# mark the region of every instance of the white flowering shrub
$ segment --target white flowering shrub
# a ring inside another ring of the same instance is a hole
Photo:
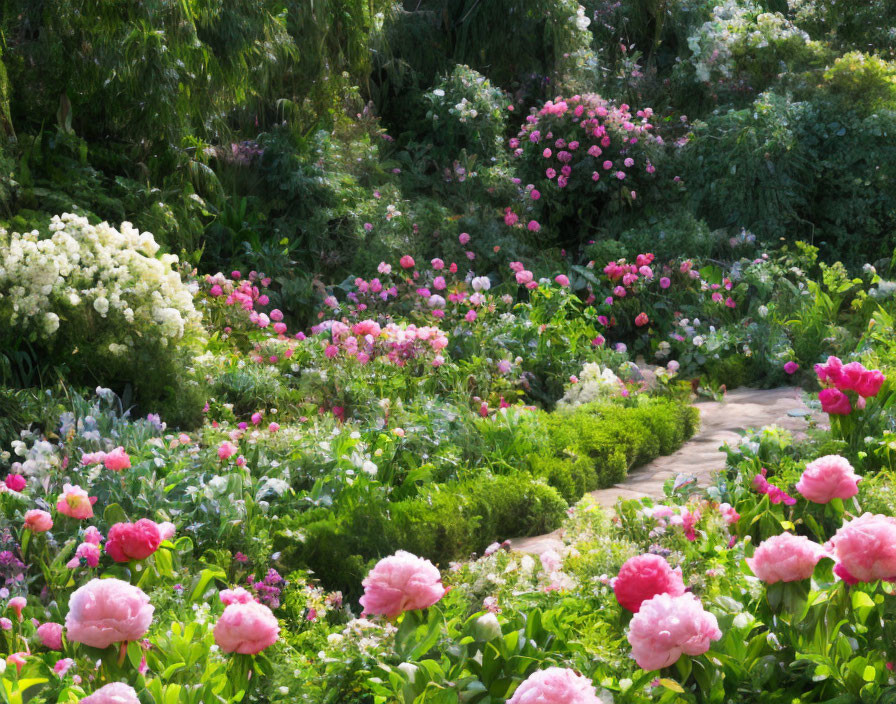
[[[184,338],[198,336],[202,317],[193,305],[193,288],[183,282],[176,268],[177,256],[159,253],[159,246],[150,232],[140,232],[127,221],[118,229],[105,222],[94,226],[84,217],[67,213],[51,218],[48,238],[35,231],[23,234],[0,232],[0,348],[31,356],[34,366],[66,366],[72,381],[124,388],[128,383],[155,396],[177,375],[174,359]]]
[[[625,387],[623,383],[609,367],[602,367],[597,363],[591,362],[584,365],[579,376],[573,378],[564,395],[557,403],[558,408],[573,409],[586,404],[619,396]]]

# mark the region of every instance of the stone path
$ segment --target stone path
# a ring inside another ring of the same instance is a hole
[[[802,390],[795,387],[783,387],[774,389],[737,389],[726,394],[723,402],[700,400],[695,405],[700,409],[701,429],[675,453],[661,457],[631,472],[622,483],[590,493],[603,507],[612,508],[619,499],[660,498],[664,496],[663,486],[666,480],[682,473],[695,475],[700,486],[711,484],[713,474],[724,467],[725,457],[719,448],[726,442],[733,444],[739,441],[739,430],[775,425],[785,428],[798,434],[806,429],[809,410],[802,401]],[[561,528],[551,534],[511,540],[512,549],[539,555],[549,549],[557,550],[563,547]]]

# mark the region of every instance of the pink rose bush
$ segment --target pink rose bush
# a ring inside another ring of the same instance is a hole
[[[380,560],[363,581],[364,593],[360,600],[365,614],[379,614],[391,619],[406,611],[424,609],[438,602],[447,591],[442,584],[439,570],[429,561],[404,551],[399,551],[393,555]]]
[[[849,584],[882,580],[889,581],[896,581],[896,518],[877,514],[866,513],[861,516],[844,523],[831,539],[826,547],[836,561],[835,574]]]
[[[699,600],[692,594],[678,595],[660,594],[640,604],[641,608],[631,621],[628,636],[632,649],[632,655],[639,667],[645,670],[657,670],[674,664],[684,654],[695,656],[707,652],[712,641],[719,640],[722,635],[715,616],[704,610]]]
[[[589,679],[567,668],[550,667],[532,674],[518,686],[511,698],[507,700],[507,704],[601,704],[601,700],[597,695],[594,685]]]
[[[643,603],[659,594],[666,594],[678,597],[686,592],[680,569],[673,570],[663,556],[648,554],[632,557],[624,563],[613,583],[614,593],[619,604],[628,611],[638,613]]]
[[[808,464],[796,486],[797,491],[805,498],[815,503],[826,504],[836,498],[845,500],[854,497],[858,492],[858,484],[861,479],[855,472],[848,460],[838,455],[829,455],[817,459]]]
[[[97,648],[106,648],[115,643],[138,641],[144,637],[153,619],[154,608],[149,602],[149,598],[141,589],[119,579],[109,578],[105,579],[94,579],[73,592],[69,600],[69,609],[65,621],[66,635],[69,641],[77,642]]]
[[[795,536],[789,532],[772,537],[761,543],[752,557],[746,560],[750,568],[759,579],[768,584],[797,581],[810,578],[814,571],[816,565],[826,554],[825,548],[803,536]]]

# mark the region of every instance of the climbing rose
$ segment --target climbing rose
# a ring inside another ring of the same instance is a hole
[[[42,644],[49,649],[58,651],[62,649],[62,625],[54,622],[46,622],[37,627],[36,632]]]
[[[136,691],[130,686],[124,683],[116,682],[104,686],[92,694],[80,700],[80,704],[140,704]]]
[[[257,654],[277,641],[279,626],[276,618],[268,607],[253,600],[245,603],[236,602],[227,606],[214,627],[214,638],[216,643],[225,653]]]
[[[162,539],[159,527],[154,521],[145,518],[133,523],[117,523],[110,528],[104,551],[117,562],[128,562],[132,560],[143,560],[156,552]]]
[[[616,599],[622,607],[637,614],[644,601],[648,600],[659,594],[668,594],[672,596],[679,596],[685,593],[680,567],[674,570],[661,555],[645,554],[631,558],[625,562],[613,584]]]
[[[24,518],[24,527],[27,529],[37,533],[49,531],[53,526],[52,516],[46,511],[38,509],[31,509],[26,512]]]
[[[769,584],[798,581],[810,578],[819,560],[826,555],[823,547],[803,536],[796,536],[787,532],[767,539],[758,546],[752,558],[747,558],[747,563],[757,578]]]
[[[896,581],[896,518],[875,514],[866,513],[861,516],[843,524],[826,546],[836,560],[835,573],[848,583],[871,582],[879,580]]]
[[[438,602],[448,591],[442,585],[439,571],[431,562],[405,551],[400,551],[379,561],[363,581],[364,593],[360,600],[366,614],[382,614],[389,618],[393,618],[406,611],[426,608]]]
[[[858,483],[861,478],[855,472],[848,460],[838,455],[828,455],[817,459],[808,464],[799,481],[796,485],[796,489],[807,499],[815,503],[824,504],[830,502],[833,498],[848,499],[854,497],[858,492]]]
[[[93,517],[93,504],[97,501],[96,497],[89,497],[86,491],[82,489],[77,485],[64,484],[63,493],[59,495],[56,506],[57,510],[64,515],[77,519],[87,519]]]
[[[114,643],[138,641],[146,634],[152,621],[154,607],[149,604],[149,598],[141,589],[119,579],[108,578],[92,580],[75,591],[69,599],[69,610],[65,620],[66,633],[69,640],[98,648],[105,648]]]
[[[824,388],[819,393],[819,399],[823,412],[833,415],[848,415],[852,409],[849,398],[839,390],[834,388]]]
[[[550,667],[544,670],[536,671],[520,684],[506,704],[600,704],[600,700],[597,695],[591,680],[567,668]]]
[[[118,447],[106,454],[103,460],[105,467],[110,470],[119,472],[131,467],[131,463],[130,458],[123,448],[124,447]]]
[[[707,652],[711,641],[719,640],[722,635],[715,616],[704,610],[700,602],[693,594],[688,593],[678,596],[660,594],[642,603],[639,611],[631,620],[628,639],[632,647],[632,654],[639,667],[645,670],[656,670],[672,665],[684,654],[695,656]]]

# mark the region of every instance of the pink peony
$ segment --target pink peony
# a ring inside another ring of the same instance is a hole
[[[402,268],[407,269],[413,268],[415,265],[415,260],[409,255],[403,255],[400,260],[399,263]]]
[[[814,368],[820,382],[825,383],[830,383],[836,385],[839,383],[841,377],[843,365],[841,360],[837,357],[833,356],[829,356],[825,364],[816,364]]]
[[[896,518],[875,514],[866,513],[861,516],[843,524],[826,546],[837,562],[835,573],[848,583],[871,582],[879,580],[896,581]]]
[[[108,578],[92,580],[72,593],[69,602],[69,609],[65,623],[67,637],[70,641],[83,643],[96,648],[105,648],[114,643],[138,641],[146,634],[152,621],[154,607],[149,604],[149,598],[141,589],[119,579]]]
[[[220,592],[219,597],[222,603],[226,605],[237,603],[242,604],[254,601],[252,594],[242,587],[237,587],[234,589],[225,589]]]
[[[469,234],[464,232],[459,234],[458,239],[460,244],[466,246],[464,245],[468,244],[471,238]]]
[[[245,603],[237,602],[227,606],[214,627],[214,638],[216,643],[225,653],[256,654],[273,644],[278,638],[279,626],[276,618],[269,608],[253,600]]]
[[[849,415],[852,410],[851,404],[849,399],[844,393],[837,389],[833,388],[825,388],[820,391],[818,397],[824,412],[833,415]]]
[[[97,501],[96,497],[89,497],[87,493],[77,485],[64,484],[63,493],[58,497],[56,507],[58,511],[64,515],[81,520],[93,517],[93,504]]]
[[[229,458],[235,454],[238,450],[237,446],[232,443],[228,441],[223,441],[219,446],[217,451],[218,455],[221,460],[225,460]]]
[[[785,533],[768,538],[758,546],[752,558],[747,558],[747,563],[757,578],[769,584],[798,581],[810,578],[814,571],[816,565],[826,554],[823,547],[803,536],[796,536],[790,533]]]
[[[116,682],[104,686],[90,695],[80,700],[80,704],[140,704],[136,691],[130,686],[124,683]]]
[[[660,594],[642,603],[639,611],[631,620],[628,639],[632,647],[632,654],[639,667],[645,670],[656,670],[672,665],[684,654],[695,656],[707,652],[711,641],[720,639],[722,635],[715,616],[704,610],[701,603],[692,593],[676,596]]]
[[[796,486],[797,491],[810,501],[821,504],[829,503],[833,498],[848,499],[854,497],[858,492],[858,483],[861,479],[855,472],[849,461],[838,455],[829,455],[817,459],[808,464]]]
[[[429,561],[404,551],[400,551],[379,561],[363,581],[364,593],[360,600],[365,614],[381,614],[392,619],[405,611],[427,608],[438,602],[448,591],[442,585],[439,570]]]
[[[636,316],[635,321],[635,325],[639,327],[643,327],[649,323],[649,319],[646,313],[642,312]]]
[[[799,370],[799,366],[796,362],[792,361],[788,361],[788,362],[784,364],[784,370],[788,375],[792,375]]]
[[[128,562],[132,560],[143,560],[156,552],[162,539],[159,527],[154,521],[145,518],[133,523],[116,523],[110,529],[104,551],[117,562]]]
[[[520,684],[506,704],[600,704],[601,700],[597,695],[595,688],[589,679],[568,668],[551,667],[537,671]]]
[[[42,644],[49,649],[57,651],[62,650],[62,625],[54,622],[46,622],[37,627],[36,632]]]
[[[118,447],[106,454],[103,460],[103,462],[106,468],[113,471],[121,471],[131,467],[131,459],[122,447]]]
[[[5,482],[6,487],[11,490],[16,492],[20,492],[24,490],[27,484],[27,481],[24,476],[17,474],[11,474],[6,477]]]
[[[32,532],[39,533],[49,531],[53,526],[52,516],[46,511],[38,509],[31,509],[26,512],[24,518],[24,527]]]
[[[556,276],[554,280],[558,284],[563,287],[568,287],[570,284],[569,278],[565,275],[561,274]]]
[[[673,570],[666,560],[659,555],[645,554],[631,558],[624,563],[613,585],[616,598],[621,607],[637,614],[643,602],[659,594],[668,594],[672,596],[679,596],[685,593],[685,589],[680,568]]]

